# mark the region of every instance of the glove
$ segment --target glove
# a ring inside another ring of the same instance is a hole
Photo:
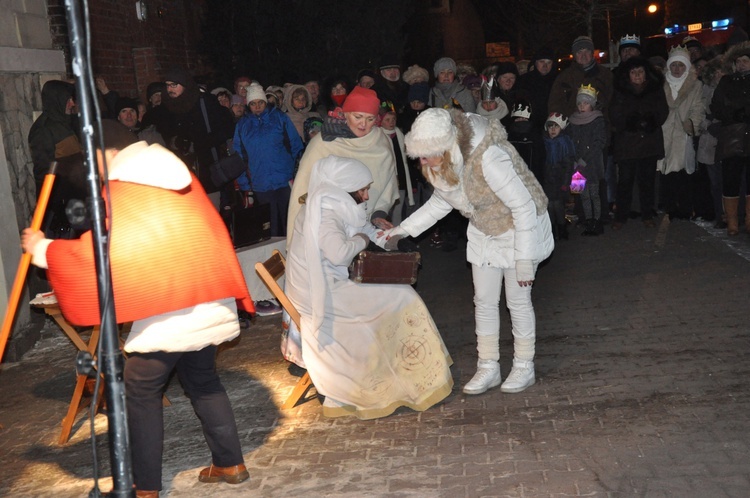
[[[533,281],[535,273],[534,268],[533,262],[530,260],[517,260],[515,265],[516,269],[516,281]]]

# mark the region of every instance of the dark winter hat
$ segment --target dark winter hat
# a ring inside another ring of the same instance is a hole
[[[409,87],[408,96],[408,101],[410,102],[415,101],[424,102],[424,103],[428,102],[430,89],[427,82],[418,82],[413,84]]]
[[[479,89],[482,85],[482,78],[478,75],[470,75],[465,76],[462,83],[467,89],[472,90]]]
[[[379,70],[382,70],[392,68],[399,68],[400,70],[400,65],[398,57],[393,54],[388,54],[382,58],[379,66]]]
[[[116,117],[124,109],[130,108],[135,110],[137,113],[138,109],[138,102],[134,99],[126,97],[121,97],[116,101],[115,111]]]
[[[167,82],[167,81],[177,83],[183,86],[187,86],[193,82],[193,78],[192,77],[187,70],[179,67],[174,67],[165,72],[164,81]]]
[[[147,87],[147,99],[150,99],[154,94],[158,93],[162,93],[162,94],[166,93],[166,85],[162,82],[151,82]]]
[[[356,79],[358,83],[359,81],[362,77],[367,76],[375,80],[376,78],[375,72],[370,69],[361,69],[357,74],[357,75]]]
[[[593,41],[590,37],[586,36],[578,36],[574,41],[572,45],[571,50],[573,54],[577,53],[580,49],[587,49],[593,51],[594,49],[594,45]]]
[[[496,76],[499,77],[504,74],[513,74],[518,76],[518,69],[516,64],[512,62],[502,62],[498,64],[497,69]]]
[[[536,52],[533,61],[544,60],[550,60],[554,61],[556,59],[555,52],[553,49],[547,46],[539,48]]]

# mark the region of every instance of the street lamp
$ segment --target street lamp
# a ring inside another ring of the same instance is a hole
[[[657,12],[658,10],[658,5],[653,3],[647,7],[647,11],[651,14],[653,14]]]

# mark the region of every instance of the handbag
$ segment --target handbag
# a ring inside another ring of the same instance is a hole
[[[232,140],[227,140],[227,149],[228,155],[219,159],[216,147],[210,147],[214,161],[209,167],[211,180],[216,187],[221,187],[233,181],[246,171],[247,167],[241,155],[233,151],[231,144]],[[203,116],[206,127],[207,133],[211,134],[211,127],[208,118],[204,99],[200,97],[200,103]]]
[[[217,186],[222,186],[231,182],[240,176],[246,170],[246,166],[242,157],[238,153],[234,152],[229,155],[218,160],[210,165],[210,174],[212,182]]]
[[[734,123],[721,126],[717,139],[717,143],[715,156],[715,160],[718,161],[732,157],[746,157],[750,156],[750,139],[748,127],[747,123]]]

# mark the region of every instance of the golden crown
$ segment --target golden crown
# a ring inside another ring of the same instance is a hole
[[[594,98],[596,100],[599,92],[590,84],[588,85],[581,85],[577,92],[579,96],[580,95],[583,94],[588,95]]]

